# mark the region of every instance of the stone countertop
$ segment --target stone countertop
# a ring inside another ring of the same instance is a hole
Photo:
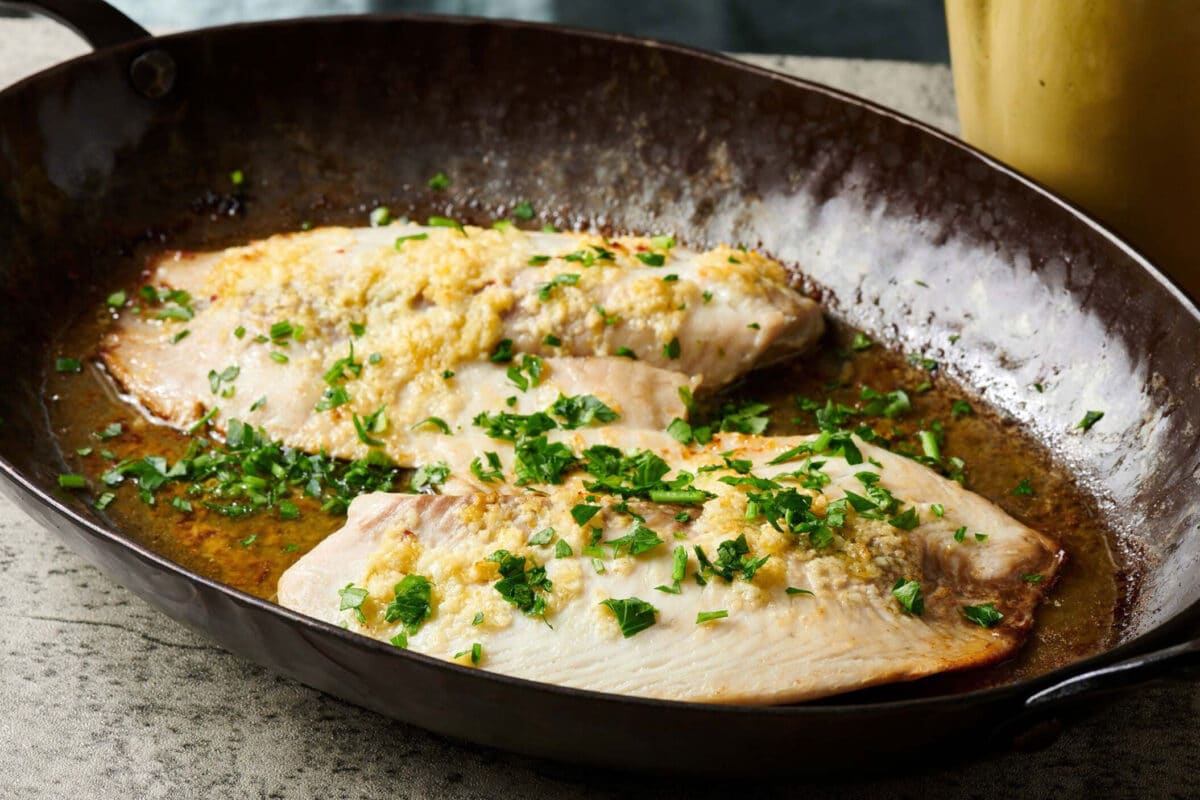
[[[1160,684],[1120,697],[1093,718],[1075,725],[1050,747],[1034,754],[1002,754],[970,764],[932,767],[916,762],[906,775],[823,783],[719,786],[652,779],[560,766],[459,745],[329,698],[225,652],[164,617],[65,548],[7,501],[0,497],[0,606],[10,609],[0,637],[0,798],[478,798],[482,797],[613,798],[642,794],[693,799],[742,791],[757,797],[862,798],[891,796],[950,797],[1192,797],[1200,795],[1200,780],[1192,764],[1200,748],[1200,689],[1188,682]],[[952,132],[957,129],[949,69],[938,65],[747,55],[746,60],[863,95]],[[87,49],[65,29],[44,21],[0,19],[0,87]]]

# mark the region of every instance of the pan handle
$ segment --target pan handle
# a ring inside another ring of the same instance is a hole
[[[1017,749],[1036,749],[1049,744],[1062,728],[1057,718],[1100,696],[1137,686],[1186,668],[1200,666],[1200,638],[1133,657],[1078,674],[1040,690],[1026,699],[1016,717],[1003,724],[996,732],[1000,740]]]
[[[38,0],[31,2],[10,2],[0,1],[0,6],[10,7],[47,16],[63,24],[81,36],[95,49],[102,49],[131,41],[151,37],[150,33],[120,11],[102,0]]]

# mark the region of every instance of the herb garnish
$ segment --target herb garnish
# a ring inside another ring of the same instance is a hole
[[[426,619],[431,615],[433,610],[432,597],[432,584],[427,577],[411,574],[406,576],[394,586],[394,599],[387,605],[385,613],[385,621],[389,623],[398,621],[404,626],[406,634],[411,635],[417,632]]]
[[[503,598],[527,615],[544,618],[546,610],[546,599],[544,593],[553,590],[553,584],[546,575],[545,567],[536,565],[531,559],[527,560],[531,567],[526,570],[527,558],[522,556],[515,556],[505,550],[498,550],[491,554],[487,560],[498,563],[501,579],[493,585]]]
[[[635,597],[623,599],[609,599],[602,602],[615,616],[623,636],[629,638],[654,625],[658,611],[653,605]]]
[[[696,624],[703,624],[712,621],[729,617],[728,616],[728,610],[716,610],[718,611],[698,612],[696,619]]]
[[[361,607],[369,592],[365,588],[357,587],[351,582],[338,591],[340,600],[339,611],[352,610],[359,622],[365,624],[366,619]]]
[[[906,612],[918,616],[922,615],[924,610],[924,602],[920,582],[901,577],[893,585],[891,592]]]
[[[483,462],[478,456],[473,459],[470,465],[471,472],[480,480],[486,483],[497,481],[503,481],[503,474],[499,457],[495,452],[488,451],[483,454],[487,461],[488,469],[484,469]]]
[[[1075,427],[1087,432],[1104,416],[1105,412],[1101,411],[1087,411],[1084,417]]]
[[[1003,620],[1004,616],[1001,612],[996,609],[993,603],[988,603],[977,606],[963,605],[960,610],[963,616],[970,621],[975,623],[985,628],[989,628],[993,627]]]

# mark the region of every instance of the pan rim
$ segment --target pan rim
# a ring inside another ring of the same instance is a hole
[[[497,682],[525,692],[535,691],[583,701],[643,705],[665,711],[721,713],[731,715],[759,714],[804,718],[829,714],[880,713],[930,709],[947,702],[997,703],[1032,694],[1038,690],[1161,644],[1200,616],[1199,599],[1139,635],[1096,654],[1034,677],[985,689],[896,700],[838,704],[835,697],[798,704],[774,706],[708,703],[630,696],[545,683],[467,667],[417,652],[401,651],[391,645],[306,616],[190,570],[134,540],[116,528],[98,524],[56,497],[53,490],[39,487],[4,456],[0,454],[0,475],[17,491],[93,537],[122,548],[152,566],[220,594],[233,603],[283,618],[316,634],[333,635],[352,646],[390,653],[390,657],[413,658],[425,666],[454,670],[479,680]],[[159,44],[234,33],[300,26],[367,25],[410,23],[539,30],[560,35],[672,52],[816,93],[914,129],[975,158],[988,169],[1018,183],[1025,190],[1053,203],[1116,249],[1157,282],[1194,321],[1200,324],[1200,306],[1143,254],[1086,211],[1017,170],[948,133],[868,99],[829,86],[742,61],[727,55],[667,41],[540,22],[431,14],[344,14],[232,23],[134,39],[122,44],[89,52],[32,74],[0,90],[0,106],[11,96],[53,76],[76,69],[80,65]]]

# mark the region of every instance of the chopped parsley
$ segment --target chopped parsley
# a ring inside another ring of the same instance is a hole
[[[56,371],[60,373],[79,373],[82,369],[82,364],[80,360],[75,358],[66,357],[56,359],[55,366]]]
[[[416,234],[405,235],[396,238],[393,246],[396,251],[401,251],[405,242],[408,241],[428,240],[428,233],[418,233]]]
[[[507,363],[512,361],[513,357],[513,343],[511,339],[505,338],[500,341],[489,357],[489,360],[494,363]]]
[[[558,286],[574,286],[578,284],[581,276],[575,273],[563,273],[555,276],[550,282],[539,285],[537,295],[539,299],[544,302],[548,301],[554,288]]]
[[[623,599],[610,599],[602,601],[601,605],[605,606],[614,614],[623,636],[629,638],[654,625],[656,621],[657,609],[649,603],[635,597]]]
[[[1041,583],[1044,579],[1044,575],[1036,573],[1030,573],[1021,575],[1022,580],[1027,583],[1034,584]]]
[[[1021,479],[1017,486],[1012,489],[1010,493],[1015,496],[1033,496],[1035,491],[1028,477],[1026,477]]]
[[[380,227],[388,225],[392,219],[391,213],[389,208],[385,206],[380,206],[373,209],[369,215],[370,227]]]
[[[606,424],[616,421],[620,416],[615,411],[591,394],[568,397],[560,394],[550,410],[553,415],[559,418],[561,427],[566,430],[571,430],[585,427],[594,422]]]
[[[365,623],[366,619],[361,607],[369,592],[365,588],[357,587],[351,582],[338,591],[340,600],[339,611],[352,610],[360,623]]]
[[[459,222],[451,218],[439,216],[430,216],[427,221],[427,225],[431,227],[440,227],[453,228],[461,234],[466,236],[464,226]]]
[[[637,360],[636,354],[629,348],[625,346],[621,346],[616,349],[615,356],[628,358],[632,360]]]
[[[989,628],[993,627],[1003,620],[1004,614],[997,610],[992,602],[976,606],[966,605],[962,606],[960,610],[962,614],[966,619],[979,625],[985,628]]]
[[[102,492],[97,498],[93,505],[96,510],[103,511],[115,500],[116,496],[113,492]]]
[[[208,374],[208,380],[212,394],[218,394],[221,390],[222,384],[230,384],[237,378],[240,373],[240,368],[235,365],[226,368],[219,373],[214,370],[210,370]],[[228,396],[223,393],[222,396]]]
[[[555,558],[565,558],[573,555],[573,550],[570,544],[565,539],[559,539],[556,544],[555,549]]]
[[[552,347],[558,347],[562,345],[561,339],[553,334],[547,334],[543,339],[543,344]]]
[[[665,255],[658,253],[641,252],[635,253],[635,257],[642,263],[651,267],[662,267],[665,263]]]
[[[864,334],[858,331],[855,335],[851,344],[852,349],[856,351],[864,351],[871,348],[873,345],[873,341]]]
[[[601,510],[602,506],[580,503],[572,507],[570,514],[578,526],[584,526]]]
[[[893,585],[891,592],[907,613],[919,616],[923,614],[924,608],[924,602],[920,582],[901,577]]]
[[[416,430],[427,425],[434,427],[442,433],[447,435],[451,434],[450,426],[441,418],[434,416],[430,416],[423,419],[411,426],[411,430]]]
[[[543,369],[543,361],[539,356],[524,354],[519,365],[515,363],[507,368],[507,377],[519,390],[523,392],[530,388],[538,386],[540,382]]]
[[[680,344],[678,337],[675,337],[663,347],[663,354],[665,358],[673,360],[678,359],[681,351]]]
[[[498,550],[491,554],[487,559],[498,564],[501,579],[494,584],[494,588],[504,599],[529,616],[544,618],[546,610],[545,593],[552,591],[553,584],[547,576],[545,568],[529,560],[530,567],[526,569],[527,557],[515,556],[505,550]]]
[[[717,549],[717,557],[715,561],[710,560],[700,545],[695,545],[694,550],[700,565],[700,573],[706,578],[712,575],[720,576],[727,582],[731,582],[738,576],[747,581],[751,581],[759,568],[769,560],[769,555],[755,559],[749,558],[749,548],[744,533],[735,540],[727,540],[720,543]]]
[[[420,575],[411,574],[406,576],[394,586],[394,598],[387,606],[385,612],[385,621],[389,623],[400,622],[404,627],[406,634],[411,635],[417,632],[426,619],[431,615],[433,610],[432,597],[432,584],[428,578]]]
[[[499,455],[494,452],[488,451],[483,454],[487,464],[486,470],[484,466],[484,461],[478,456],[473,459],[470,465],[471,472],[481,481],[487,483],[504,480]]]
[[[964,541],[966,534],[967,530],[966,526],[961,526],[954,532],[953,537],[955,541],[960,543]]]
[[[281,364],[285,364],[289,362],[289,359],[287,355],[281,352],[273,351],[269,353],[270,358],[274,361]]]
[[[1101,411],[1087,411],[1084,417],[1075,427],[1087,432],[1103,417],[1105,412]]]
[[[466,656],[470,657],[471,665],[478,666],[482,657],[482,644],[477,642],[472,644],[469,649],[458,652],[453,655],[454,659],[458,659]]]
[[[676,246],[676,239],[671,235],[658,235],[650,238],[652,247],[662,250],[669,250]]]
[[[170,340],[171,344],[176,344],[180,341],[187,337],[190,333],[190,329],[183,329],[172,336]]]
[[[951,415],[952,419],[956,419],[962,416],[968,416],[973,414],[973,410],[970,404],[963,400],[957,400],[952,404],[951,411]]]
[[[477,612],[474,616],[471,623],[472,626],[477,626],[483,623],[485,618],[483,612]]]
[[[698,612],[696,619],[696,624],[703,624],[715,620],[727,618],[729,614],[727,610],[715,610],[717,611]]]
[[[548,527],[534,533],[528,540],[528,544],[538,546],[550,544],[553,540],[556,532],[553,527]]]
[[[107,295],[106,302],[107,307],[115,309],[123,306],[127,300],[127,292],[120,290]]]
[[[632,529],[624,536],[603,542],[612,547],[615,555],[625,551],[631,556],[636,556],[649,551],[664,543],[657,533],[645,526],[640,522],[636,522]]]
[[[120,436],[123,431],[123,425],[119,422],[113,422],[94,434],[99,440],[108,440]]]
[[[789,596],[815,596],[811,590],[788,586],[784,592]]]
[[[363,443],[373,447],[380,447],[385,443],[370,434],[385,432],[388,426],[388,421],[385,410],[387,406],[381,406],[370,414],[360,417],[356,412],[351,416],[358,439]]]
[[[524,221],[532,220],[535,215],[533,207],[529,200],[523,200],[516,205],[513,210],[513,215],[518,219]]]
[[[440,171],[430,178],[427,184],[430,189],[437,191],[444,190],[450,186],[450,180],[445,173]]]
[[[434,492],[438,486],[443,485],[451,473],[450,467],[443,460],[420,466],[413,474],[410,481],[410,488],[414,491],[420,492],[424,491]]]

